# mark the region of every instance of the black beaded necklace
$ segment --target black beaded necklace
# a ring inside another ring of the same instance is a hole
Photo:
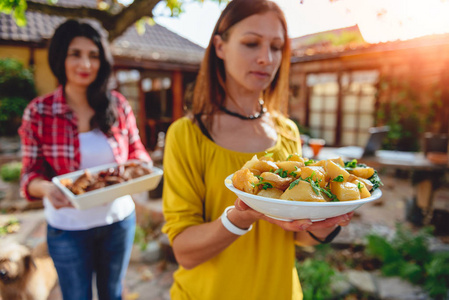
[[[235,112],[230,111],[223,106],[220,106],[219,109],[225,113],[232,116],[237,117],[243,120],[253,120],[261,118],[266,111],[266,108],[263,106],[264,104],[263,100],[259,100],[260,107],[260,111],[257,113],[253,115],[245,116]]]

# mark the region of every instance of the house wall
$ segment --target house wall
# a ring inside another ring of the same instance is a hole
[[[449,133],[449,120],[449,40],[448,43],[434,46],[423,46],[417,45],[413,48],[405,49],[381,49],[364,53],[340,55],[340,57],[299,62],[291,64],[290,86],[294,88],[290,98],[290,116],[306,126],[309,122],[309,93],[306,82],[307,75],[315,73],[332,73],[341,74],[346,71],[363,70],[379,70],[380,78],[389,77],[408,81],[414,89],[419,91],[419,101],[423,104],[432,100],[430,94],[434,92],[441,93],[441,108],[437,112],[435,120],[427,130],[438,132]],[[380,102],[391,100],[392,94],[380,93],[375,104],[377,107]]]
[[[58,83],[57,79],[54,76],[48,64],[48,51],[45,49],[35,49],[35,69],[34,73],[35,77],[36,85],[39,95],[47,94],[53,91],[57,87]]]
[[[16,59],[20,61],[27,67],[29,67],[29,64],[32,57],[34,62],[34,67],[33,71],[35,76],[35,83],[38,94],[39,95],[47,94],[55,89],[57,85],[57,80],[53,75],[48,65],[47,54],[48,53],[46,49],[39,49],[21,46],[4,46],[4,45],[0,47],[0,57],[5,58],[12,58]]]

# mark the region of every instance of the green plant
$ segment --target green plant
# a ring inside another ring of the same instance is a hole
[[[425,88],[418,84],[407,78],[384,77],[380,79],[377,97],[379,101],[379,107],[377,111],[376,121],[378,125],[382,124],[390,127],[387,137],[384,142],[383,148],[389,150],[416,151],[420,151],[420,135],[434,123],[436,112],[441,106],[441,91],[435,85],[430,88]]]
[[[138,245],[140,250],[143,251],[145,251],[147,247],[146,233],[144,229],[139,225],[136,225],[135,235],[134,240],[134,244]]]
[[[11,162],[9,163],[3,164],[0,169],[0,177],[3,181],[8,182],[17,182],[19,181],[21,172],[22,164],[21,162]]]
[[[436,299],[443,299],[447,294],[449,287],[449,271],[447,267],[449,264],[449,253],[433,253],[429,251],[429,240],[432,235],[432,227],[426,227],[415,233],[399,224],[396,227],[396,232],[394,236],[391,240],[379,235],[371,234],[367,236],[367,244],[366,253],[379,259],[382,263],[381,271],[386,276],[398,276],[415,284],[423,286],[430,296]]]
[[[32,72],[28,69],[24,67],[22,63],[14,59],[7,58],[5,59],[0,59],[0,135],[16,135],[24,109],[31,99],[32,100],[37,95]]]
[[[296,261],[296,267],[301,284],[304,300],[319,300],[332,299],[334,292],[331,285],[336,281],[341,279],[340,273],[334,268],[329,260],[334,251],[329,243],[315,246],[314,258],[307,258],[303,261]]]
[[[0,237],[2,237],[8,234],[17,232],[20,228],[20,223],[18,219],[16,218],[12,218],[5,223],[1,225],[0,226]]]
[[[333,294],[331,284],[337,272],[326,262],[322,260],[308,258],[302,262],[296,262],[296,267],[301,284],[302,287],[304,300],[318,300],[331,299]]]

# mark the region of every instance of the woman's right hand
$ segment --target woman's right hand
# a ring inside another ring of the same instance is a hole
[[[47,182],[45,189],[44,196],[45,197],[50,201],[54,208],[58,209],[64,207],[73,207],[73,206],[70,201],[62,192],[56,185],[51,182]]]

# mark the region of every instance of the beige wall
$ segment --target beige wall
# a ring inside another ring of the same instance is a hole
[[[47,49],[34,49],[34,73],[36,88],[39,96],[40,95],[46,94],[54,90],[57,85],[57,80],[53,75],[48,65],[47,58]],[[26,47],[10,46],[0,46],[0,58],[13,58],[21,61],[24,65],[28,67],[30,56],[32,52],[30,48]]]
[[[57,79],[54,76],[48,64],[47,51],[46,49],[37,49],[35,52],[35,70],[34,70],[36,86],[39,95],[47,94],[53,91],[57,87],[58,83]]]

